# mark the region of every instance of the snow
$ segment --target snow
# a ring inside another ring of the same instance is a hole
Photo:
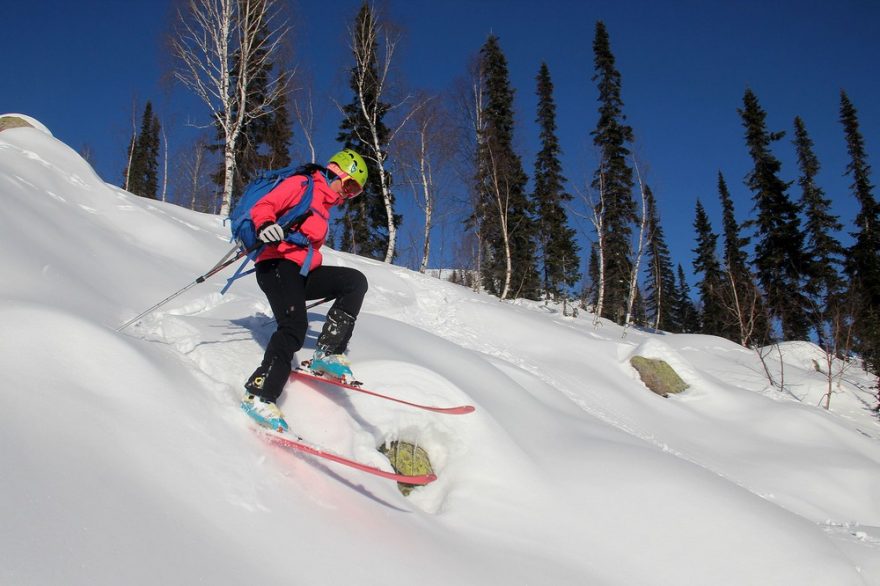
[[[231,247],[221,219],[137,197],[102,182],[86,162],[47,131],[18,127],[0,132],[0,258],[0,389],[0,583],[17,585],[216,584],[408,584],[775,585],[880,584],[880,425],[871,410],[873,378],[851,365],[825,411],[820,405],[827,383],[812,361],[825,365],[815,345],[789,343],[766,355],[771,372],[784,375],[789,393],[771,389],[755,353],[720,338],[623,330],[608,321],[595,328],[590,314],[565,318],[557,308],[529,302],[509,303],[397,267],[329,250],[326,262],[363,270],[371,285],[349,353],[356,373],[371,388],[415,402],[443,405],[474,404],[477,412],[460,416],[433,414],[376,398],[301,382],[289,383],[280,404],[295,432],[330,451],[391,470],[375,446],[398,438],[416,442],[429,452],[439,479],[404,498],[393,482],[271,445],[251,430],[237,406],[243,382],[258,362],[274,327],[267,302],[252,278],[240,279],[226,295],[218,294],[231,270],[199,285],[118,334],[116,327],[207,272]],[[628,361],[634,355],[664,359],[691,385],[683,394],[664,399],[646,390]],[[327,307],[310,309],[311,331],[300,359],[308,357]]]

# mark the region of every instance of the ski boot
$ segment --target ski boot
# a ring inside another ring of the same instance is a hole
[[[264,388],[271,366],[265,370],[262,366],[255,371],[245,384],[246,391],[241,402],[241,409],[257,423],[262,426],[281,432],[287,431],[289,427],[281,411],[274,402],[266,399],[259,395]]]
[[[320,350],[316,350],[314,356],[308,363],[308,367],[313,374],[330,378],[342,382],[347,383],[353,379],[353,375],[349,362],[346,357],[341,354],[327,354]]]
[[[264,399],[256,395],[246,392],[243,397],[241,403],[241,409],[258,424],[264,427],[280,432],[284,432],[288,431],[289,427],[281,411],[275,403]]]
[[[335,307],[328,312],[326,321],[317,342],[315,353],[312,359],[306,363],[313,374],[330,378],[346,383],[353,379],[353,374],[348,361],[343,354],[351,337],[356,318]]]

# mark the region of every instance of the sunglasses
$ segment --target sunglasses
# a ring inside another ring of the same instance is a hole
[[[342,193],[347,198],[352,198],[362,193],[363,189],[352,177],[344,173],[339,174],[342,185]]]

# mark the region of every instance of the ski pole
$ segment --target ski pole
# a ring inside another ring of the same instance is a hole
[[[221,259],[213,268],[206,273],[200,276],[194,281],[120,326],[115,331],[120,332],[129,326],[185,292],[194,286],[203,282],[214,275],[241,258],[254,252],[265,245],[260,241],[256,246],[248,250],[241,250],[240,244],[235,244]],[[309,210],[306,214],[292,219],[288,222],[282,225],[282,229],[286,232],[297,229],[313,211]],[[324,299],[320,301],[308,306],[307,309],[328,301],[330,299]]]
[[[194,286],[201,283],[228,266],[235,262],[250,251],[240,251],[237,243],[213,268],[206,273],[200,276],[191,283],[161,301],[118,327],[115,331],[120,332],[129,326],[172,300],[187,291]]]
[[[307,310],[330,301],[331,298],[323,298],[325,299],[318,300],[306,305],[305,309]]]
[[[247,252],[241,252],[230,259],[228,257],[238,247],[229,253],[212,269],[189,284],[120,326],[115,330],[117,333],[122,331],[129,326],[185,292],[194,286],[203,282],[218,272],[236,261],[243,256]],[[307,310],[327,302],[331,299],[325,298],[306,305]]]

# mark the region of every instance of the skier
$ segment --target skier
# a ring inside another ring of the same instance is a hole
[[[325,167],[309,164],[299,168],[294,175],[284,180],[252,206],[251,215],[259,240],[266,245],[256,259],[255,270],[258,284],[266,295],[278,325],[267,345],[262,362],[246,382],[241,408],[258,423],[269,428],[286,431],[288,425],[276,403],[289,377],[294,354],[303,347],[308,326],[306,299],[334,299],[316,346],[310,365],[312,371],[342,380],[353,376],[350,366],[344,355],[368,286],[366,277],[354,268],[322,265],[321,247],[326,239],[329,227],[329,209],[362,193],[368,174],[366,164],[361,156],[351,149],[345,149],[331,157]],[[305,192],[303,177],[312,176],[314,190],[310,214],[297,229],[307,237],[312,247],[298,246],[285,241],[285,232],[276,221],[296,204]]]

